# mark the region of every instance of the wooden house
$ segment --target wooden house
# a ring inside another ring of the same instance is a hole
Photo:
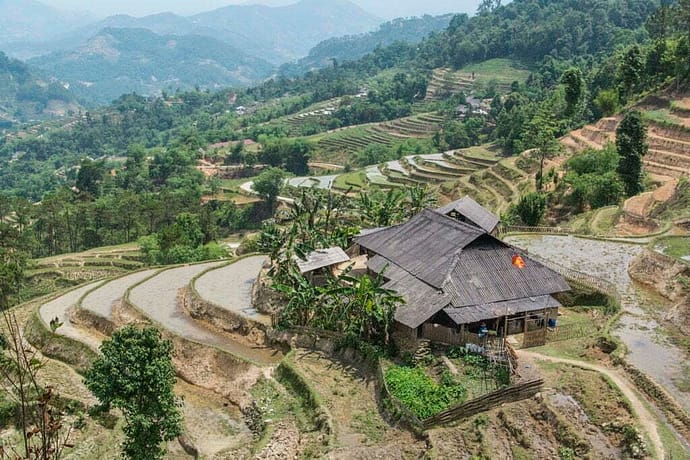
[[[482,338],[488,335],[500,337],[537,330],[545,332],[549,318],[555,318],[560,303],[551,295],[571,289],[561,275],[529,257],[524,251],[503,242],[491,235],[499,221],[475,202],[461,201],[436,210],[427,209],[403,224],[366,233],[355,240],[361,254],[366,254],[368,271],[381,274],[386,281],[385,288],[393,290],[403,296],[405,303],[398,308],[395,314],[395,335],[397,340],[406,343],[414,343],[421,338],[452,344],[482,343]]]

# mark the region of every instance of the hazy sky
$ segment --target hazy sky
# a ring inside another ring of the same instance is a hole
[[[121,13],[137,16],[169,11],[184,15],[205,11],[232,4],[252,3],[271,4],[276,5],[294,3],[298,0],[257,0],[253,1],[241,0],[121,0],[114,1],[93,0],[38,0],[44,3],[63,9],[67,9],[75,11],[89,11],[99,16],[105,16]],[[474,12],[480,0],[352,0],[374,14],[386,19],[403,16],[420,15],[425,13],[438,14],[449,12]]]

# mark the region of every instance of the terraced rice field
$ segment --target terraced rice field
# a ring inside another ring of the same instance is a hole
[[[372,185],[385,186],[396,186],[396,184],[391,183],[385,175],[380,170],[379,166],[371,166],[365,169],[366,177],[367,181]]]
[[[530,71],[517,63],[507,59],[491,59],[478,64],[468,65],[459,70],[454,70],[446,68],[439,68],[434,70],[429,83],[425,100],[430,101],[440,100],[447,96],[462,93],[469,95],[474,89],[495,83],[500,92],[509,92],[511,84],[515,81],[523,82],[527,80]]]
[[[114,304],[123,298],[127,289],[131,286],[136,284],[155,274],[158,270],[153,269],[149,270],[145,270],[130,274],[104,283],[86,294],[81,301],[79,307],[105,319],[111,319]]]
[[[288,179],[286,182],[287,185],[294,187],[312,188],[313,187],[327,190],[333,188],[333,183],[337,177],[337,175],[330,175],[326,176],[322,176],[300,177]]]
[[[374,130],[402,138],[421,138],[433,136],[440,128],[444,120],[443,116],[433,113],[427,113],[416,116],[403,118],[375,125]]]
[[[35,265],[39,268],[93,267],[109,267],[125,269],[136,269],[142,267],[141,254],[137,244],[129,244],[125,245],[100,248],[72,254],[55,256],[39,259],[35,261]]]
[[[273,364],[281,360],[283,355],[274,350],[255,348],[249,348],[202,327],[183,312],[178,305],[178,294],[179,290],[189,285],[193,278],[206,270],[223,265],[225,261],[208,263],[174,268],[160,272],[132,289],[129,294],[129,301],[146,315],[167,330],[176,335],[201,344],[218,348],[237,356],[243,357],[262,364]],[[258,272],[251,275],[256,276]]]
[[[289,136],[295,137],[304,135],[304,131],[307,126],[316,124],[320,125],[337,110],[341,102],[341,98],[333,98],[328,100],[319,102],[308,107],[296,113],[274,119],[262,125],[266,125],[286,128]]]
[[[75,306],[81,297],[88,292],[100,285],[102,282],[95,282],[75,289],[42,305],[39,309],[39,314],[43,322],[47,325],[56,317],[62,324],[56,331],[56,333],[83,343],[89,346],[95,350],[100,346],[100,339],[71,323],[68,312],[71,308]]]
[[[429,112],[385,122],[365,124],[343,128],[310,137],[316,146],[316,157],[330,161],[348,159],[351,155],[363,150],[369,145],[376,144],[387,146],[402,142],[408,139],[430,139],[441,127],[444,117],[436,113]]]
[[[677,178],[690,173],[690,112],[678,110],[672,114],[666,109],[643,111],[648,125],[648,136],[649,152],[643,159],[645,169],[649,172],[663,176]],[[614,117],[600,119],[597,123],[572,132],[560,140],[568,150],[574,152],[589,148],[601,149],[606,143],[615,141],[615,130],[620,120]]]
[[[202,298],[224,309],[241,314],[253,320],[271,326],[271,318],[256,311],[252,305],[252,287],[255,280],[262,267],[267,260],[265,256],[257,256],[242,259],[233,263],[206,272],[194,281],[193,287]]]
[[[379,144],[387,146],[391,145],[395,142],[401,139],[384,131],[380,131],[376,129],[376,125],[366,125],[360,126],[345,128],[320,136],[316,144],[317,149],[322,152],[321,156],[329,158],[335,153],[339,153],[342,155],[348,155],[363,150],[370,144]]]
[[[426,101],[436,101],[448,96],[461,93],[469,94],[472,90],[474,84],[471,73],[462,72],[457,72],[447,68],[434,69],[432,73],[431,79],[427,87],[427,92],[425,98]]]
[[[555,263],[602,278],[614,284],[621,294],[623,316],[613,332],[625,343],[628,352],[627,359],[631,364],[645,373],[668,391],[685,410],[690,410],[690,399],[687,392],[682,390],[677,383],[682,379],[683,371],[682,364],[687,358],[683,351],[673,344],[661,333],[659,324],[649,312],[664,311],[659,304],[659,299],[635,284],[628,274],[628,268],[632,260],[643,251],[643,246],[609,241],[599,241],[568,236],[549,236],[506,236],[508,242]]]

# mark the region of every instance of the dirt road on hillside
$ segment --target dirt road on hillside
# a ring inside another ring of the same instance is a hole
[[[610,379],[630,402],[633,411],[637,418],[640,425],[650,441],[656,458],[665,459],[665,451],[659,434],[657,425],[654,421],[656,418],[646,407],[643,399],[637,392],[632,384],[617,372],[611,369],[588,363],[571,359],[551,357],[534,352],[519,349],[518,354],[521,360],[525,359],[538,360],[565,364],[590,370],[601,373]]]

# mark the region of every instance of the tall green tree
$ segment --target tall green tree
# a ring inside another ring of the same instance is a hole
[[[618,71],[618,77],[621,87],[622,94],[626,99],[629,98],[639,84],[644,70],[644,58],[640,46],[636,44],[629,48],[622,56]]]
[[[561,146],[557,139],[557,129],[556,122],[552,114],[542,109],[528,124],[526,135],[526,145],[535,149],[534,152],[539,157],[540,167],[536,179],[537,191],[543,190],[543,172],[545,160],[559,151]]]
[[[625,190],[627,196],[633,196],[643,191],[643,170],[642,159],[646,154],[648,150],[648,146],[646,142],[646,127],[639,111],[630,111],[625,116],[616,130],[616,146],[618,154],[620,158],[617,171],[624,184]]]
[[[182,430],[182,419],[178,400],[173,391],[175,382],[175,370],[172,362],[173,346],[170,341],[162,339],[160,332],[152,327],[141,330],[129,326],[114,333],[111,339],[105,340],[100,348],[101,354],[86,373],[84,382],[105,408],[115,407],[123,412],[125,419],[123,453],[127,458],[134,460],[154,460],[164,458],[166,451],[164,442],[169,441],[180,435]]]
[[[566,113],[569,117],[573,115],[584,98],[585,85],[582,71],[576,67],[572,67],[564,72],[561,78],[561,83],[565,86]]]
[[[253,182],[253,190],[260,195],[262,199],[264,199],[271,213],[275,210],[278,195],[283,185],[286,175],[286,174],[281,168],[269,168],[261,173]]]
[[[87,193],[93,197],[97,197],[100,191],[100,187],[103,181],[105,174],[105,166],[104,161],[93,161],[89,159],[85,159],[81,163],[76,181],[76,186],[82,193]]]
[[[6,310],[10,305],[12,296],[17,293],[24,276],[24,269],[26,265],[26,255],[18,246],[19,238],[19,234],[14,226],[0,221],[0,310]]]

